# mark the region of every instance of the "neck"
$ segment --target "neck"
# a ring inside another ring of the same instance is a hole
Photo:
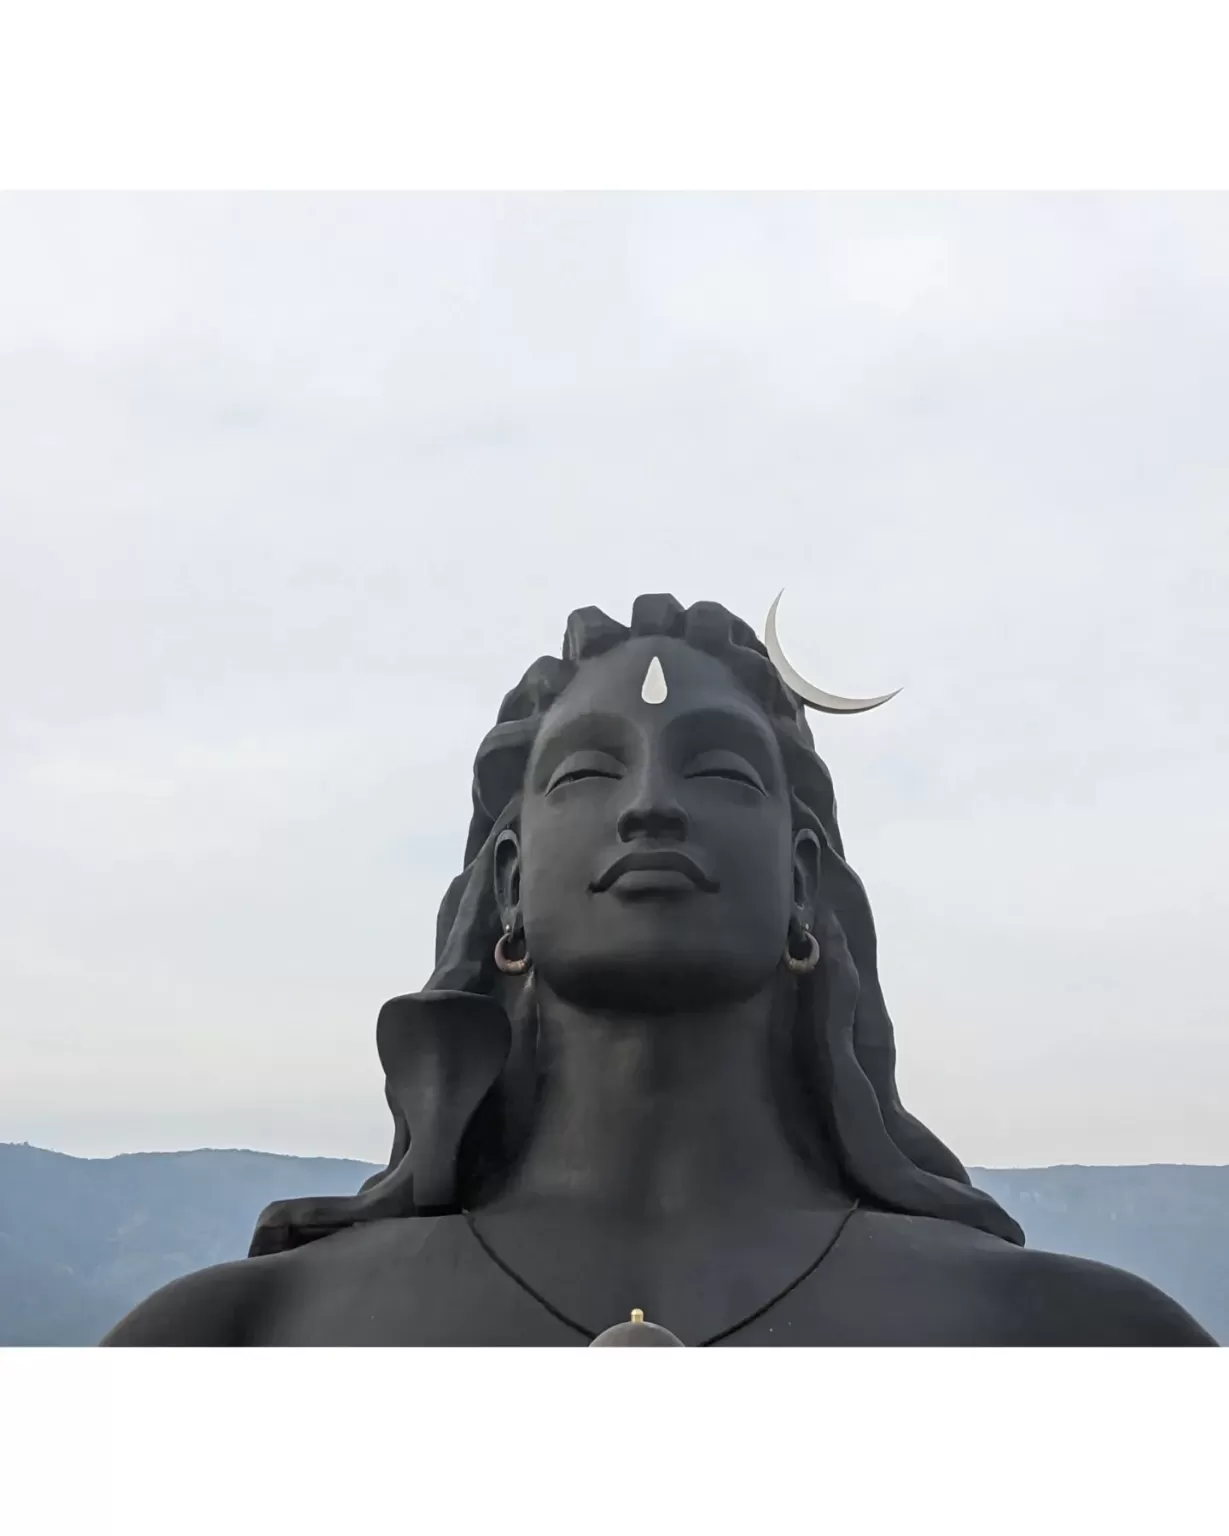
[[[496,1205],[559,1202],[636,1217],[824,1207],[843,1204],[846,1197],[834,1165],[814,1134],[804,1142],[788,1131],[790,1076],[779,1043],[788,1036],[794,991],[775,984],[747,1002],[696,1013],[661,1015],[596,1011],[565,1002],[538,981],[539,1051],[542,1085],[535,1125],[524,1153]]]

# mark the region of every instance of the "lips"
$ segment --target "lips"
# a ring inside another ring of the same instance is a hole
[[[647,889],[656,883],[664,888],[679,883],[678,877],[683,877],[699,890],[709,893],[717,892],[718,882],[708,875],[690,855],[677,849],[630,850],[614,860],[590,886],[593,892],[604,892],[627,877],[627,884]],[[665,877],[654,883],[653,875]]]

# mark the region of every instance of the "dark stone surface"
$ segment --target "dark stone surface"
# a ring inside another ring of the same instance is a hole
[[[954,1153],[902,1109],[895,1087],[893,1031],[878,984],[873,923],[864,891],[844,858],[830,781],[800,709],[750,628],[712,603],[685,609],[663,597],[638,599],[629,631],[592,609],[571,616],[561,660],[542,658],[507,698],[477,757],[465,867],[444,898],[437,929],[437,968],[423,991],[385,1004],[376,1032],[395,1129],[390,1164],[355,1196],[279,1202],[261,1216],[247,1259],[176,1280],[136,1309],[107,1339],[115,1344],[586,1344],[638,1307],[687,1344],[1204,1344],[1212,1340],[1177,1304],[1129,1273],[1024,1248],[1018,1224],[970,1179]],[[501,935],[532,963],[524,975],[505,975],[492,958]],[[819,966],[800,976],[786,962],[808,951],[808,933],[819,941]]]

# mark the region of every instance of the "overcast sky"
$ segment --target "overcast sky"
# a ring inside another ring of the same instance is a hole
[[[536,655],[557,651],[568,611],[593,602],[622,620],[643,590],[723,601],[757,627],[782,584],[781,639],[803,673],[844,694],[905,690],[872,716],[814,721],[837,787],[847,851],[871,894],[905,1101],[971,1164],[1229,1160],[1229,713],[1229,200],[1222,198],[128,197],[0,198],[0,1136],[90,1155],[211,1145],[382,1159],[390,1137],[373,1037],[378,1005],[430,974],[436,906],[463,853],[473,753],[502,696]]]

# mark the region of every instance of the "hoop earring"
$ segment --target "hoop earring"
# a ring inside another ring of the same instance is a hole
[[[512,936],[513,931],[510,924],[501,935],[494,949],[494,959],[499,970],[505,974],[520,975],[529,970],[530,960],[528,952],[518,958],[511,958],[507,955],[505,945]]]
[[[808,942],[809,948],[808,954],[801,958],[796,957],[789,952],[788,940],[784,956],[785,965],[793,974],[809,974],[815,969],[820,958],[820,948],[817,940],[808,928],[803,931]]]

